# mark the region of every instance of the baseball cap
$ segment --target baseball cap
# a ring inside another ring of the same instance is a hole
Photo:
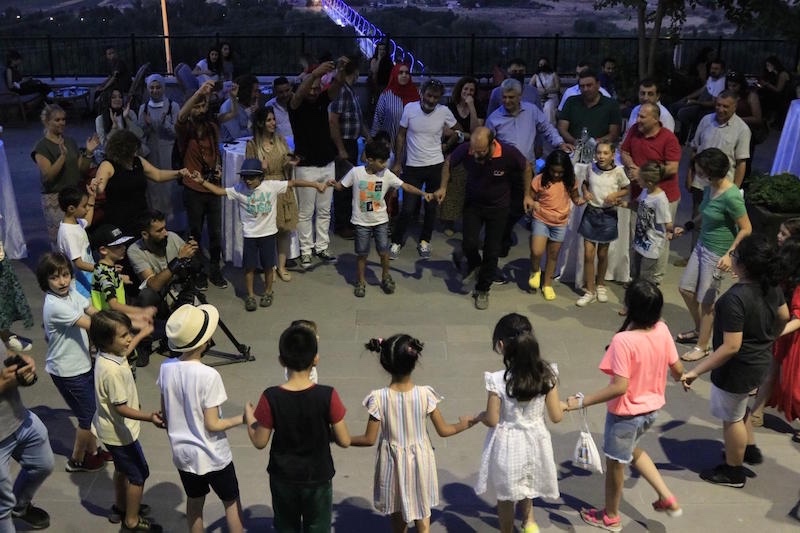
[[[113,246],[126,243],[134,239],[134,237],[124,235],[121,229],[111,224],[104,224],[97,228],[92,234],[92,246],[95,250],[102,246]]]

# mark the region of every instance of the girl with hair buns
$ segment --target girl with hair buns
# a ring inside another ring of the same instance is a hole
[[[411,380],[411,374],[417,363],[424,345],[421,341],[405,334],[399,334],[386,339],[372,338],[366,345],[366,349],[380,354],[380,363],[392,377],[388,387],[372,391],[363,401],[370,415],[364,435],[351,437],[351,446],[373,446],[380,435],[376,459],[374,482],[374,504],[377,510],[390,516],[392,532],[399,533],[407,531],[407,523],[414,520],[418,533],[430,532],[431,507],[438,504],[438,480],[433,449],[426,431],[425,419],[429,416],[439,436],[446,437],[459,433],[473,426],[472,416],[461,416],[456,424],[447,423],[436,405],[443,399],[429,386],[416,386]]]
[[[478,494],[484,493],[490,484],[497,494],[500,529],[501,533],[513,533],[515,504],[520,503],[523,533],[538,533],[539,529],[534,519],[533,499],[541,497],[555,499],[559,497],[556,466],[550,434],[545,424],[544,414],[546,410],[551,422],[559,423],[563,415],[558,393],[556,367],[541,358],[538,343],[529,320],[520,314],[513,313],[503,316],[495,327],[492,340],[494,351],[502,356],[505,370],[486,372],[484,376],[488,396],[486,410],[475,418],[490,428],[485,441],[476,490]]]

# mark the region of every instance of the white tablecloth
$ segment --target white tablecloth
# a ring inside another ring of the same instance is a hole
[[[223,198],[222,213],[222,235],[223,255],[225,262],[232,262],[234,266],[241,267],[242,263],[243,243],[242,227],[237,203]],[[233,187],[240,179],[238,173],[245,158],[245,152],[247,137],[234,142],[224,143],[221,147],[223,162],[223,187]],[[292,233],[289,254],[289,259],[299,257],[299,240],[296,231]],[[293,139],[286,139],[291,149],[293,149]]]
[[[17,204],[3,142],[0,140],[0,216],[0,236],[3,242],[6,256],[11,259],[21,259],[27,257],[27,248],[19,218]]]
[[[585,206],[573,207],[568,223],[566,236],[562,246],[559,260],[555,272],[561,282],[583,286],[583,277],[584,255],[583,237],[577,232],[584,212]],[[619,237],[609,245],[608,258],[608,268],[605,277],[605,281],[630,282],[630,230],[631,210],[624,208],[618,208],[618,223]],[[579,190],[588,170],[588,164],[576,163],[574,167]]]
[[[792,101],[787,115],[773,162],[771,173],[773,175],[788,172],[800,177],[800,99]]]

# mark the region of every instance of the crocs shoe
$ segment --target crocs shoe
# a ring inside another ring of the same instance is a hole
[[[381,287],[385,294],[393,294],[396,289],[396,284],[391,276],[392,275],[388,275],[383,278],[381,283]]]
[[[354,294],[356,297],[361,298],[365,297],[366,288],[364,283],[356,283],[354,289]]]
[[[542,287],[542,294],[545,300],[547,301],[551,301],[556,299],[556,295],[554,289],[550,286],[544,286],[546,287]]]
[[[531,522],[526,525],[524,525],[522,529],[522,533],[539,533],[540,531],[539,527],[538,526],[535,522]]]
[[[588,524],[608,531],[617,532],[622,530],[621,519],[619,516],[612,519],[606,514],[605,510],[591,509],[582,509],[580,513],[583,520]]]
[[[251,312],[255,311],[257,309],[257,305],[255,297],[249,296],[245,299],[245,307],[246,311]]]
[[[541,284],[541,271],[537,271],[532,273],[531,272],[528,283],[530,288],[534,290],[539,289]]]
[[[262,296],[261,297],[259,303],[260,307],[270,307],[273,303],[274,296],[274,292],[270,291],[271,292],[267,292]]]

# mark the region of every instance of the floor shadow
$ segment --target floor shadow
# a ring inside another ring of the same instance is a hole
[[[68,409],[53,408],[41,405],[30,408],[42,421],[48,429],[49,438],[51,447],[54,454],[62,456],[68,459],[71,457],[74,443],[75,427],[71,419],[73,413]]]
[[[389,529],[389,519],[377,513],[370,502],[363,498],[357,497],[350,497],[344,499],[333,505],[334,513],[334,522],[332,526],[332,531],[339,533],[348,533],[358,531],[368,532],[369,531],[384,531]]]

